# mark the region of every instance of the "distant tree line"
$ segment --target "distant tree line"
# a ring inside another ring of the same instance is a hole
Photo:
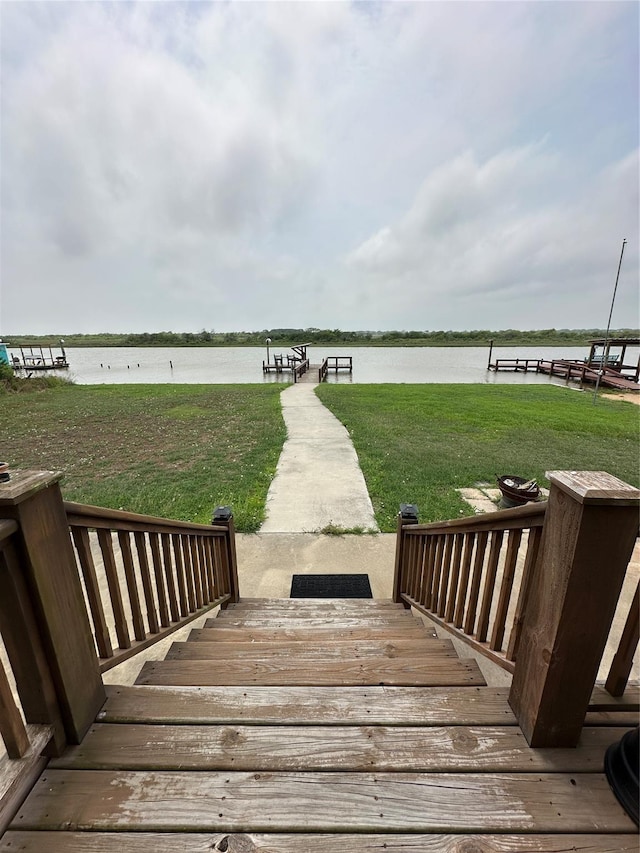
[[[66,347],[112,346],[176,347],[189,346],[264,346],[268,337],[274,345],[285,346],[300,343],[319,345],[347,344],[351,346],[483,346],[493,340],[494,346],[582,345],[594,338],[604,337],[605,329],[542,329],[525,331],[512,329],[500,330],[438,331],[347,331],[338,329],[298,328],[277,328],[258,331],[217,332],[213,330],[180,333],[167,331],[136,333],[64,334],[9,336],[7,342],[11,345],[37,344],[58,345],[62,337]],[[617,329],[610,331],[610,337],[639,338],[639,329]]]

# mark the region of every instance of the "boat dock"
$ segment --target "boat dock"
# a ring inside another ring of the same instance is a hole
[[[269,346],[271,342],[268,339],[267,348],[267,360],[262,363],[263,373],[279,373],[290,372],[294,383],[302,381],[311,382],[321,382],[326,380],[329,372],[333,370],[336,374],[340,371],[353,372],[353,360],[351,356],[326,356],[320,364],[311,364],[307,356],[307,348],[310,344],[298,344],[291,347],[295,355],[285,354],[273,354],[273,362],[271,359]]]
[[[491,362],[491,350],[487,368],[494,371],[533,372],[564,379],[568,385],[571,380],[581,385],[590,384],[621,391],[640,391],[640,360],[634,365],[623,363],[627,346],[640,346],[640,339],[615,339],[609,340],[599,339],[591,342],[590,355],[582,361],[571,359],[539,359],[531,358],[497,359]],[[622,349],[620,353],[611,353],[612,346]]]
[[[16,347],[11,347],[12,352],[9,353],[9,362],[15,371],[42,371],[68,369],[69,367],[64,346],[64,341],[60,341],[60,345],[56,348],[59,352],[55,354],[53,345],[24,345]]]

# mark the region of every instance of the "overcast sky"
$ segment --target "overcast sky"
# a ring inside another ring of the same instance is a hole
[[[622,239],[627,240],[612,326],[638,327],[638,3],[628,2],[159,3],[2,2],[0,333],[245,330],[281,327],[364,329],[586,328],[606,326]]]

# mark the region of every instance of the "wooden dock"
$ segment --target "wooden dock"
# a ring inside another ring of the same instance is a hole
[[[640,383],[623,375],[620,370],[610,367],[597,367],[591,366],[585,362],[566,359],[551,360],[543,359],[518,358],[514,359],[497,359],[488,365],[488,369],[494,371],[531,372],[561,378],[568,382],[576,382],[581,386],[585,384],[595,385],[597,382],[601,387],[624,391],[640,391]]]

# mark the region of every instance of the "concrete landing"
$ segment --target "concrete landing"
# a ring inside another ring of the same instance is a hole
[[[283,415],[287,429],[287,436],[266,501],[266,519],[261,528],[260,533],[293,533],[321,531],[330,525],[347,530],[357,528],[370,531],[378,531],[371,502],[355,450],[347,431],[337,418],[320,402],[314,391],[315,383],[294,384],[281,393]]]

